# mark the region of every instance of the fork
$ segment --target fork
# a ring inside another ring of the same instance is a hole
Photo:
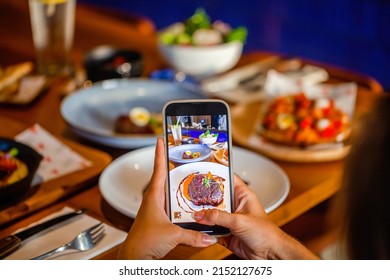
[[[71,249],[81,251],[86,251],[92,248],[105,236],[104,227],[101,222],[85,230],[77,235],[73,240],[66,244],[34,258],[31,260],[40,260],[45,259],[57,253],[67,250]]]

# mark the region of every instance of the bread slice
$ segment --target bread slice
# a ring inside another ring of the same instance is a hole
[[[33,67],[33,63],[31,62],[25,62],[6,67],[0,76],[0,92],[10,87],[12,88],[20,79],[28,74],[32,71]]]

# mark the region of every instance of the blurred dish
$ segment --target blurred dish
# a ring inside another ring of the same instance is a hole
[[[201,161],[208,158],[209,157],[211,153],[211,149],[208,147],[204,145],[196,144],[182,144],[184,145],[176,146],[169,148],[169,159],[175,162],[180,163],[189,163]],[[186,152],[191,152],[189,153],[194,154],[199,153],[199,156],[192,158],[185,159],[183,156]]]
[[[268,103],[264,114],[259,125],[259,133],[268,141],[282,145],[300,147],[309,147],[313,145],[325,143],[338,143],[344,141],[349,137],[351,124],[349,116],[335,105],[335,101],[331,98],[323,97],[315,99],[310,99],[302,92],[295,94],[291,94],[283,96],[279,96]]]
[[[114,79],[96,83],[92,87],[78,91],[71,95],[65,98],[61,105],[61,115],[75,133],[82,137],[105,145],[122,148],[137,148],[154,144],[158,135],[150,134],[118,134],[114,132],[115,122],[119,116],[128,114],[131,109],[137,107],[144,107],[152,113],[160,113],[165,103],[170,100],[177,99],[193,99],[202,97],[194,93],[182,90],[170,82],[164,81],[160,81],[138,78],[134,78],[130,80],[126,79]]]
[[[103,45],[93,49],[86,54],[84,58],[84,64],[87,74],[88,79],[93,82],[117,78],[121,78],[140,77],[142,73],[143,60],[142,55],[138,51],[127,49],[118,49],[107,45]]]
[[[114,160],[102,173],[99,180],[99,187],[103,197],[110,205],[118,211],[134,219],[142,202],[144,188],[148,185],[153,170],[154,154],[155,146],[150,146],[130,152]],[[288,177],[283,170],[271,161],[259,155],[244,149],[237,147],[233,147],[233,156],[234,172],[244,180],[248,182],[250,187],[253,189],[268,214],[276,208],[286,199],[290,189],[290,183]]]
[[[236,65],[242,54],[243,44],[240,42],[229,42],[229,43],[213,46],[199,46],[195,47],[183,46],[171,46],[160,44],[159,49],[162,54],[167,61],[175,70],[180,71],[198,78],[208,77],[227,71]]]
[[[291,162],[321,162],[339,160],[345,157],[348,153],[351,145],[347,143],[327,143],[312,145],[306,148],[294,147],[283,145],[279,145],[266,140],[258,131],[259,123],[262,114],[260,103],[253,103],[251,104],[238,104],[231,109],[232,121],[233,141],[242,146],[258,152],[273,159]]]
[[[47,87],[49,84],[47,77],[40,75],[33,75],[32,73],[34,66],[33,62],[28,61],[21,63],[15,64],[8,66],[3,69],[0,66],[0,103],[5,104],[27,105],[34,101]]]
[[[198,8],[192,16],[181,22],[177,22],[170,25],[159,32],[159,49],[161,53],[167,61],[175,70],[184,72],[198,78],[201,77],[211,76],[231,69],[238,61],[241,56],[244,42],[246,41],[247,33],[247,29],[242,26],[233,28],[228,24],[220,20],[212,22],[203,8]]]
[[[30,187],[32,180],[43,157],[32,148],[22,143],[6,138],[0,138],[0,176],[1,180],[0,187],[0,201],[10,200],[15,199],[27,192]]]
[[[227,166],[228,164],[228,150],[224,148],[220,148],[222,149],[219,149],[214,153],[214,157],[217,161],[218,162]]]

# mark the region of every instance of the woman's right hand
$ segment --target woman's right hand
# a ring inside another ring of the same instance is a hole
[[[234,197],[236,208],[235,213],[229,213],[215,209],[196,212],[193,216],[198,223],[209,225],[217,225],[229,228],[232,234],[227,237],[220,238],[219,242],[238,256],[244,259],[317,259],[319,258],[297,241],[285,233],[270,220],[262,207],[253,191],[247,187],[242,180],[235,176],[234,180],[235,184],[235,192]]]

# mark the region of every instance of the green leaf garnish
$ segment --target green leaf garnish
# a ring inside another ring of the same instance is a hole
[[[14,157],[17,156],[19,152],[17,148],[13,147],[15,148],[11,148],[8,152],[8,154],[10,157]]]
[[[226,42],[239,41],[243,43],[245,43],[247,36],[247,28],[241,26],[234,29],[228,34],[226,38]]]
[[[211,178],[205,177],[203,177],[202,182],[202,183],[206,188],[210,187],[210,182]]]
[[[188,34],[192,36],[192,35],[196,30],[201,29],[206,29],[210,28],[210,19],[209,17],[203,8],[198,8],[192,16],[185,21],[185,32]]]

